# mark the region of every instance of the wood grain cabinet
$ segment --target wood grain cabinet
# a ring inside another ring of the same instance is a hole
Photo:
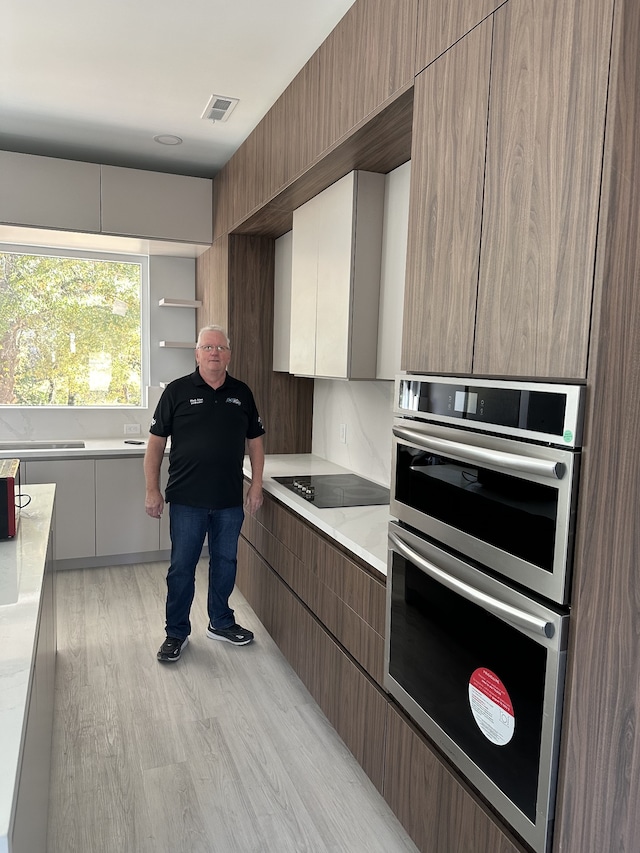
[[[419,0],[418,13],[416,59],[416,75],[503,4],[506,0],[442,0],[436,3],[432,0]]]
[[[405,289],[402,355],[402,369],[413,371],[469,373],[472,369],[475,315],[482,215],[483,182],[491,52],[491,24],[489,20],[478,27],[419,75],[415,81],[408,246]]]
[[[335,639],[362,667],[378,684],[382,686],[384,658],[385,584],[289,511],[267,498],[256,516],[247,516],[243,528],[243,537],[251,544],[302,602],[310,609]]]
[[[350,173],[293,212],[291,285],[290,372],[300,375],[350,379],[376,379],[376,364],[385,180],[382,174],[358,171]]]
[[[611,22],[611,5],[592,0],[566,2],[510,0],[421,73],[416,80],[412,166],[411,218],[403,340],[403,367],[408,370],[549,378],[582,379],[586,377],[601,174]]]
[[[419,850],[432,853],[523,853],[527,849],[498,824],[439,757],[411,723],[392,705],[389,709],[385,746],[385,770],[384,797],[401,822],[409,831]]]
[[[338,24],[293,80],[261,122],[215,178],[214,207],[214,239],[232,230],[254,211],[268,204],[290,184],[305,174],[320,158],[346,138],[363,122],[412,85],[415,61],[415,34],[418,0],[356,0]]]
[[[494,34],[476,332],[473,367],[474,373],[585,379],[590,324],[611,31],[611,4],[596,0],[535,0],[510,0],[494,14]]]

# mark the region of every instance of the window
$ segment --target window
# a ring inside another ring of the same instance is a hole
[[[93,407],[142,405],[144,378],[142,311],[147,277],[147,258],[140,256],[108,255],[4,246],[0,245],[0,405],[9,406]]]

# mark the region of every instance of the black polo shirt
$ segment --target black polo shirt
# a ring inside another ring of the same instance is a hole
[[[168,384],[159,401],[151,423],[150,433],[163,437],[171,437],[169,460],[169,477],[165,495],[166,501],[191,506],[219,509],[243,505],[243,475],[242,468],[245,451],[245,440],[261,436],[265,432],[251,391],[247,385],[227,374],[224,384],[215,390],[204,381],[197,370]]]

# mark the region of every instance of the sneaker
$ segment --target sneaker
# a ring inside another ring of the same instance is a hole
[[[229,642],[235,645],[245,645],[251,643],[254,638],[254,634],[250,631],[242,627],[236,623],[228,628],[216,629],[209,623],[207,630],[207,636],[210,638]]]
[[[188,644],[188,637],[183,639],[167,637],[160,648],[157,654],[158,660],[164,662],[171,662],[176,661],[180,658],[182,649]]]

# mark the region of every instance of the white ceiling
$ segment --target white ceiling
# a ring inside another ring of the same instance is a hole
[[[237,149],[355,0],[187,0],[181,3],[156,0],[4,0],[0,5],[0,149],[212,178]],[[206,121],[200,117],[213,93],[241,100],[226,123]],[[161,133],[182,137],[182,145],[164,146],[152,139]]]

